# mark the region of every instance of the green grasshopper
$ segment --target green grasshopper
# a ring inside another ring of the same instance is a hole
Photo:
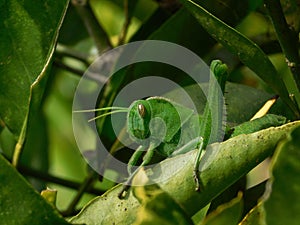
[[[119,197],[123,198],[131,183],[133,178],[140,168],[149,164],[155,152],[157,152],[163,156],[168,157],[188,152],[194,149],[198,149],[198,153],[195,159],[193,174],[196,185],[196,191],[200,190],[199,167],[201,154],[209,142],[211,143],[217,141],[220,132],[224,127],[223,120],[219,120],[215,126],[217,131],[212,132],[212,126],[213,114],[223,114],[223,110],[224,105],[219,102],[220,91],[224,92],[227,75],[227,66],[219,60],[213,60],[210,67],[211,74],[215,79],[210,78],[209,85],[209,90],[207,98],[207,102],[202,116],[197,114],[191,109],[178,104],[166,98],[160,97],[151,97],[144,100],[137,100],[132,103],[129,108],[119,107],[109,107],[93,110],[91,111],[99,111],[114,110],[98,116],[89,121],[112,114],[122,112],[127,112],[127,131],[131,139],[140,145],[130,159],[128,165],[128,172],[130,175],[124,184]],[[141,158],[143,160],[136,170],[132,171],[132,168],[137,165]],[[89,112],[90,110],[77,111],[80,112]]]
[[[151,97],[144,100],[138,100],[133,102],[128,108],[120,107],[109,107],[92,110],[82,110],[77,112],[103,111],[112,110],[89,120],[90,121],[109,115],[116,113],[127,112],[127,131],[131,139],[135,142],[139,144],[139,146],[130,159],[128,163],[128,169],[129,177],[123,185],[123,188],[119,195],[120,198],[123,198],[131,183],[133,178],[140,168],[149,164],[155,152],[165,157],[171,157],[176,155],[185,153],[194,149],[198,149],[194,164],[193,175],[196,186],[196,191],[200,190],[199,166],[202,153],[208,144],[219,141],[219,133],[226,128],[222,118],[216,119],[213,115],[222,116],[224,111],[224,105],[220,102],[218,89],[224,93],[227,76],[227,66],[217,59],[211,62],[210,70],[215,79],[209,81],[209,90],[205,107],[202,115],[198,115],[191,109],[178,104],[166,98],[160,97]],[[272,126],[280,125],[285,123],[286,119],[280,116],[270,114],[258,119],[241,124],[230,130],[230,137],[245,133],[250,133]],[[132,171],[134,166],[136,166],[141,159],[143,160],[136,170]],[[214,121],[214,126],[211,122]]]

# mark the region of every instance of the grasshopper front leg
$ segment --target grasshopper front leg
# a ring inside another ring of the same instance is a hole
[[[145,150],[145,147],[143,146],[139,146],[137,150],[135,152],[130,159],[128,164],[128,168],[129,176],[126,181],[123,185],[122,189],[118,195],[119,198],[121,199],[125,198],[127,192],[131,185],[132,181],[134,177],[141,168],[146,165],[150,162],[153,156],[155,150],[155,146],[157,145],[151,144],[150,144],[148,149],[147,150],[145,155],[144,155],[142,163],[140,164],[136,170],[132,172],[132,167],[136,165],[138,161],[141,157]]]
[[[133,167],[137,165],[138,162],[146,150],[146,147],[141,145],[140,145],[133,154],[130,159],[127,166],[127,170],[129,175],[131,175],[133,171],[132,170]]]

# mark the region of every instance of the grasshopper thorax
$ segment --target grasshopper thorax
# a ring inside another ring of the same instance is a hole
[[[145,100],[139,100],[135,101],[130,105],[129,110],[127,117],[127,130],[130,136],[136,141],[145,139],[150,136],[150,131],[149,126],[151,119],[151,108],[149,103]]]

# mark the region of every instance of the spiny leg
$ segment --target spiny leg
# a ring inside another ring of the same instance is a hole
[[[141,164],[136,170],[131,173],[131,169],[138,161],[141,156],[141,153],[145,150],[143,149],[145,148],[140,146],[131,158],[129,162],[128,169],[130,175],[127,179],[125,183],[123,185],[122,189],[118,195],[119,198],[121,199],[125,198],[127,192],[130,187],[132,181],[134,177],[141,168],[146,165],[150,162],[153,156],[155,149],[155,145],[151,144],[150,145],[146,153],[143,158],[143,160]]]
[[[198,150],[195,160],[194,165],[193,171],[193,175],[196,186],[196,191],[199,191],[200,189],[200,181],[199,172],[200,158],[204,147],[203,142],[203,138],[201,137],[197,137],[186,144],[172,153],[171,156],[175,156],[177,155],[186,153],[192,150],[193,149],[197,148]]]
[[[193,171],[193,175],[196,186],[196,191],[199,191],[200,189],[200,181],[199,172],[200,158],[203,151],[204,146],[203,143],[203,138],[201,137],[197,137],[186,144],[180,148],[173,152],[171,156],[180,155],[178,154],[183,154],[193,149],[197,148],[198,150],[195,160],[194,165]]]
[[[196,186],[195,190],[198,191],[200,191],[200,173],[199,168],[200,162],[200,158],[202,154],[203,150],[203,139],[204,138],[200,137],[201,138],[198,145],[198,150],[195,160],[193,172],[193,175]]]

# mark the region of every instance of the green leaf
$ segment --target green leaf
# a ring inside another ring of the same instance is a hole
[[[67,6],[68,0],[54,2],[49,0],[39,2],[33,1],[26,1],[8,0],[0,2],[0,47],[1,51],[0,56],[0,116],[4,122],[16,137],[24,136],[20,138],[21,145],[23,144],[29,113],[30,104],[37,106],[41,100],[46,83],[46,71],[50,65],[60,25]],[[36,99],[32,99],[34,88]],[[43,87],[38,87],[41,82]]]
[[[251,2],[253,2],[253,0],[240,1],[238,0],[212,0],[208,1],[196,0],[194,2],[201,5],[206,9],[211,12],[223,21],[228,24],[232,26],[234,26],[238,24],[245,17],[246,17],[249,12],[255,9],[255,7],[251,6]]]
[[[227,107],[226,106],[227,114],[227,122],[234,124],[239,124],[246,121],[250,120],[256,113],[265,103],[268,100],[272,97],[272,95],[264,91],[248,86],[240,84],[227,82],[225,88],[225,100]]]
[[[198,223],[202,222],[206,215],[209,207],[210,205],[209,203],[208,205],[200,210],[195,214],[192,217],[192,221],[193,219],[194,224],[200,224]]]
[[[193,172],[194,161],[197,151],[193,151],[163,161],[150,170],[146,170],[147,176],[156,183],[176,201],[185,212],[190,217],[204,207],[223,191],[232,184],[247,173],[267,157],[272,154],[278,141],[285,137],[287,133],[300,124],[298,121],[278,127],[270,128],[251,134],[238,136],[221,143],[217,143],[209,145],[204,156],[202,157],[200,165],[200,175],[202,186],[200,193],[195,192],[195,184],[192,176]],[[123,185],[118,185],[102,196],[97,198],[92,201],[76,216],[70,221],[74,223],[99,224],[130,224],[135,220],[137,211],[140,204],[130,191],[127,199],[121,200],[117,197]]]
[[[192,174],[196,150],[183,155],[165,160],[152,170],[153,175],[148,177],[158,182],[162,189],[168,192],[182,207],[190,215],[192,215],[207,204],[224,190],[247,173],[267,157],[274,152],[275,147],[278,141],[286,135],[286,132],[299,125],[300,121],[291,123],[278,127],[270,128],[254,133],[246,135],[240,135],[219,144],[217,143],[208,146],[205,155],[201,158],[200,169],[200,176],[202,187],[199,194],[194,191],[195,186]],[[155,178],[156,174],[161,174],[159,177]]]
[[[184,9],[179,10],[176,14],[171,17],[162,25],[147,38],[150,39],[156,39],[161,40],[168,41],[179,44],[193,50],[197,54],[201,56],[207,53],[210,49],[215,43],[215,42],[207,33],[197,22],[193,16],[189,14],[188,10]],[[193,35],[193,32],[197,29],[198,35]],[[206,45],[199,45],[199,43],[206,43]],[[179,29],[182,32],[178,32]],[[151,71],[150,67],[148,70]],[[139,74],[140,69],[137,73]],[[176,29],[173,28],[176,27]]]
[[[33,109],[34,114],[30,113],[30,115],[26,135],[26,141],[24,145],[20,159],[19,165],[24,166],[28,168],[34,169],[37,171],[47,173],[48,169],[49,151],[48,153],[49,143],[45,117],[40,110]],[[30,183],[34,186],[36,190],[41,190],[46,188],[46,182],[38,179],[30,178]]]
[[[205,225],[211,225],[228,224],[232,225],[236,224],[240,221],[240,217],[242,212],[243,207],[242,194],[240,193],[237,197],[233,199],[229,202],[225,204],[219,206],[216,210],[209,214],[202,224]]]
[[[191,18],[183,8],[172,15],[159,7],[151,16],[140,28],[132,38],[131,41],[150,39],[155,39],[175,42],[186,46],[201,55],[209,50],[215,42],[197,23],[195,19]],[[221,2],[218,0],[212,0],[203,2],[207,8],[214,11],[221,19],[232,25],[238,24],[246,15],[250,11],[254,9],[250,4],[246,4],[238,0],[224,0]],[[197,36],[192,32],[197,29]],[[207,43],[204,45],[198,43],[200,43]],[[177,32],[179,30],[182,32]]]
[[[267,188],[264,196],[261,200],[245,217],[241,223],[241,225],[248,225],[256,224],[260,225],[271,224],[298,224],[299,218],[298,213],[300,209],[299,199],[300,187],[300,183],[298,177],[300,170],[299,162],[300,158],[299,145],[300,131],[300,127],[295,128],[289,136],[281,142],[276,150],[272,163],[272,175],[271,180],[267,184]]]
[[[84,207],[79,214],[72,218],[71,218],[70,222],[74,224],[75,223],[91,225],[106,224],[131,224],[135,221],[136,217],[136,213],[140,205],[137,199],[133,197],[131,191],[131,197],[125,200],[120,200],[118,197],[118,192],[119,194],[123,186],[119,185],[107,191],[104,195],[95,198]]]
[[[0,178],[1,182],[0,189],[0,210],[1,224],[10,225],[22,225],[27,224],[38,225],[42,224],[46,225],[61,224],[68,224],[51,205],[48,204],[39,194],[35,192],[32,188],[18,172],[5,160],[0,153]]]
[[[130,42],[136,41],[143,40],[147,39],[151,33],[152,33],[158,29],[171,15],[161,8],[159,6],[151,15],[140,27],[135,34],[131,37]]]
[[[66,45],[74,45],[83,40],[89,38],[88,32],[87,31],[82,20],[72,5],[70,5],[66,13],[66,15],[64,19],[64,23],[62,25],[61,29],[58,42]]]
[[[243,195],[244,203],[244,209],[243,216],[244,216],[249,213],[251,213],[250,211],[257,206],[257,205],[259,201],[263,195],[265,191],[266,181],[264,181],[246,190]]]
[[[189,225],[193,224],[192,220],[188,217],[180,206],[172,199],[170,195],[163,191],[158,185],[154,184],[149,185],[145,184],[147,186],[138,186],[134,188],[134,193],[141,203],[142,204],[137,213],[137,218],[134,224],[136,225],[159,224],[170,224],[168,225],[176,224]]]
[[[299,127],[292,131],[289,137],[279,145],[273,160],[272,163],[272,176],[271,181],[268,185],[273,187],[267,189],[267,193],[270,197],[265,201],[264,206],[266,213],[266,222],[273,225],[280,224],[299,224],[300,218],[300,181],[299,177],[300,171],[300,148],[299,150],[300,142],[300,129]]]
[[[272,88],[275,92],[279,94],[294,112],[297,116],[299,114],[294,104],[291,100],[288,93],[281,76],[277,72],[275,68],[267,56],[256,44],[240,33],[220,20],[216,17],[210,13],[201,6],[197,4],[190,0],[181,0],[180,2],[193,14],[198,21],[208,33],[230,51],[238,56],[242,62],[246,65],[252,70]]]
[[[13,135],[6,126],[2,131],[0,135],[0,149],[1,154],[2,154],[7,158],[12,158],[14,147],[16,143],[16,141]]]
[[[214,211],[221,205],[225,204],[229,202],[238,196],[239,193],[241,192],[241,193],[245,191],[246,187],[246,176],[244,176],[241,178],[232,185],[230,186],[224,191],[214,199],[211,201],[209,209],[207,213],[208,214],[209,214]],[[243,199],[244,197],[244,193],[243,194]]]

